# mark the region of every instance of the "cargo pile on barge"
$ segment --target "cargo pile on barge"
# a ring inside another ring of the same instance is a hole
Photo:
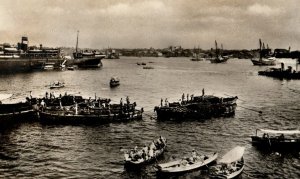
[[[226,117],[234,115],[237,104],[236,105],[237,96],[233,97],[228,97],[224,98],[211,95],[204,95],[204,92],[202,96],[191,96],[191,99],[184,100],[184,93],[181,102],[175,102],[169,103],[166,99],[163,106],[163,100],[161,100],[161,105],[154,108],[157,114],[157,119],[162,120],[168,120],[175,119],[173,120],[194,119],[199,119],[215,117]]]

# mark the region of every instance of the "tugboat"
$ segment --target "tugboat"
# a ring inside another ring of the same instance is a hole
[[[161,100],[161,106],[157,106],[153,109],[156,111],[158,120],[174,120],[195,119],[199,119],[215,117],[225,117],[234,115],[237,104],[236,105],[237,96],[233,97],[226,97],[224,98],[211,95],[204,95],[204,91],[202,96],[191,96],[191,99],[184,100],[184,93],[183,95],[181,103],[179,102],[168,103],[167,98],[165,101],[165,105],[162,104],[164,100]]]
[[[288,66],[288,69],[285,70],[284,67],[284,63],[281,63],[281,68],[271,68],[264,71],[259,71],[258,74],[260,75],[272,77],[282,79],[300,79],[300,72],[295,70],[294,69],[293,71],[291,66]]]

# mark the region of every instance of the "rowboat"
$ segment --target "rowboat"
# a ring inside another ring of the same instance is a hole
[[[176,173],[187,172],[193,170],[198,169],[204,166],[206,166],[210,164],[216,160],[218,156],[218,153],[214,153],[210,155],[204,155],[196,156],[194,159],[193,157],[189,158],[185,158],[183,159],[170,162],[161,164],[158,165],[158,168],[159,172],[168,173]]]
[[[110,87],[112,88],[120,85],[120,80],[116,77],[112,77],[110,81]]]
[[[139,167],[140,166],[150,163],[154,161],[163,154],[165,150],[167,145],[167,141],[164,137],[160,136],[160,138],[155,141],[157,141],[156,143],[152,142],[148,147],[144,147],[143,149],[137,150],[137,147],[134,148],[136,149],[131,149],[128,153],[128,151],[124,153],[125,161],[125,166]]]
[[[55,82],[50,85],[50,89],[63,88],[64,87],[64,83],[59,82]]]
[[[251,136],[252,140],[252,145],[260,147],[267,149],[271,149],[288,150],[299,150],[300,148],[300,131],[298,130],[279,130],[261,129],[257,129],[256,132],[255,136]]]
[[[234,178],[241,174],[244,168],[244,161],[243,156],[245,148],[246,147],[237,146],[224,155],[218,162],[217,160],[217,164],[216,166],[212,166],[209,171],[210,171],[210,177],[215,178],[224,178],[229,179]]]

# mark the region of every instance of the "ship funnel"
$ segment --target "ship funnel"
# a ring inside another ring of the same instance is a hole
[[[28,47],[28,37],[22,37],[21,42],[21,50],[26,51],[27,51]]]

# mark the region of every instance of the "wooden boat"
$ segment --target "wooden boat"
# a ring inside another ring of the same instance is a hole
[[[261,129],[257,129],[256,132],[255,136],[251,136],[252,141],[252,145],[264,148],[264,149],[268,149],[285,150],[283,151],[292,150],[300,150],[300,131],[298,130],[279,130]]]
[[[154,141],[147,147],[146,148],[148,149],[140,149],[142,150],[133,149],[128,152],[127,151],[124,155],[125,159],[125,166],[130,167],[137,167],[150,163],[154,161],[163,154],[165,150],[167,145],[167,141],[165,137],[160,136],[159,140],[158,138],[155,146]],[[153,152],[153,156],[152,154],[150,155],[151,150]],[[144,153],[144,157],[143,155]]]
[[[211,63],[224,63],[228,61],[229,57],[230,56],[224,56],[222,55],[223,51],[223,45],[221,45],[222,47],[221,51],[220,49],[218,49],[217,41],[215,41],[215,49],[216,47],[215,51],[215,55],[217,56],[210,58],[209,59]]]
[[[281,63],[281,68],[271,68],[263,71],[259,71],[258,74],[261,75],[271,77],[282,79],[300,79],[300,71],[292,70],[292,67],[290,66],[287,67],[289,68],[285,70],[284,67],[284,63]]]
[[[157,119],[166,120],[174,120],[195,119],[199,119],[215,117],[225,117],[234,115],[237,104],[236,105],[237,96],[233,97],[223,97],[225,98],[209,95],[203,95],[201,96],[195,96],[189,100],[183,100],[180,102],[176,102],[170,103],[166,102],[164,106],[161,100],[161,106],[157,106],[153,109],[157,114]]]
[[[103,124],[117,122],[125,122],[133,120],[137,120],[142,119],[143,108],[139,109],[136,109],[136,103],[128,104],[109,104],[110,100],[109,101],[99,100],[84,100],[84,102],[72,104],[76,99],[75,98],[71,101],[67,100],[69,99],[62,100],[57,103],[57,100],[50,101],[48,105],[46,100],[46,107],[40,109],[39,113],[40,117],[40,121],[45,124],[71,124],[69,125],[76,124]],[[72,105],[66,106],[62,104],[70,104]],[[83,100],[78,98],[77,101]]]
[[[36,119],[36,113],[31,104],[27,102],[17,102],[19,103],[3,104],[1,102],[0,107],[0,129],[4,128],[4,130],[7,126],[22,122],[29,121]]]
[[[49,88],[52,89],[63,88],[64,87],[64,83],[60,82],[55,82],[51,84]]]
[[[205,55],[201,53],[200,52],[199,46],[197,50],[194,48],[194,50],[193,57],[189,60],[194,61],[203,61],[204,60],[203,56]]]
[[[268,57],[266,58],[267,55],[266,55],[264,51],[266,50],[262,48],[262,44],[261,39],[259,39],[259,43],[260,47],[259,52],[259,58],[252,58],[251,60],[253,64],[253,65],[260,66],[272,66],[276,65],[276,58],[274,57]]]
[[[143,69],[154,69],[154,67],[150,66],[144,66]]]
[[[110,87],[115,87],[120,85],[120,80],[116,77],[112,77],[110,80]]]
[[[204,166],[206,166],[210,164],[216,160],[218,156],[218,153],[214,153],[210,155],[203,155],[197,156],[194,160],[191,156],[191,158],[186,158],[179,160],[174,161],[158,165],[159,172],[168,173],[176,173],[187,172],[193,170],[198,169]]]
[[[225,178],[229,179],[234,178],[240,175],[242,172],[244,168],[244,161],[243,156],[245,148],[246,147],[237,146],[224,155],[218,162],[217,160],[217,165],[215,166],[210,167],[209,172],[210,170],[210,177],[213,178]]]

